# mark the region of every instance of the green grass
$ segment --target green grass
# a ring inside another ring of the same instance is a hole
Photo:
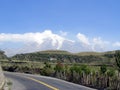
[[[7,85],[11,86],[13,84],[11,83],[13,82],[9,81],[8,80]]]

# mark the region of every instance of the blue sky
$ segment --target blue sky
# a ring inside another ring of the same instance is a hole
[[[22,34],[31,32],[35,33],[36,32],[43,32],[47,29],[51,30],[54,33],[59,34],[61,30],[63,32],[67,32],[68,35],[65,36],[68,38],[74,40],[76,34],[81,33],[85,35],[90,38],[99,37],[107,41],[114,42],[119,42],[120,40],[119,34],[120,32],[120,24],[119,26],[120,20],[120,4],[119,6],[120,1],[118,0],[0,0],[0,33],[2,33],[9,34],[7,33],[16,34]]]

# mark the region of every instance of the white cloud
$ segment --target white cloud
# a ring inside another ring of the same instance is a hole
[[[60,31],[60,35],[63,36],[67,36],[68,32]]]
[[[90,45],[89,40],[84,34],[79,33],[78,32],[77,37],[81,43],[86,44],[84,45],[89,45],[89,43]]]
[[[32,33],[18,34],[3,34],[5,33],[0,34],[0,42],[8,42],[6,41],[15,42],[22,42],[26,43],[31,42],[35,42],[39,44],[39,45],[43,43],[45,41],[43,40],[50,39],[51,39],[53,47],[54,46],[57,44],[58,44],[58,48],[57,46],[58,50],[61,46],[64,40],[64,38],[59,36],[60,35],[54,34],[53,34],[51,30],[45,30],[44,32],[40,33],[41,32]]]
[[[115,47],[120,47],[120,42],[116,42],[112,45]]]
[[[6,46],[6,42],[12,42],[8,46],[11,46],[11,45],[13,41],[13,46],[14,46],[17,47],[17,45],[15,46],[15,43],[20,42],[18,43],[23,43],[22,46],[14,49],[13,47],[12,48],[10,47],[9,48],[7,47],[6,52],[9,55],[13,55],[13,54],[30,52],[43,50],[54,49],[58,49],[58,50],[60,49],[69,51],[73,52],[88,51],[103,51],[110,50],[112,48],[120,47],[120,42],[115,42],[117,43],[111,44],[110,42],[103,40],[99,37],[93,38],[91,38],[83,34],[79,33],[76,36],[79,41],[80,42],[73,40],[75,41],[67,39],[63,36],[67,35],[67,32],[62,32],[61,30],[61,34],[63,35],[54,34],[51,30],[46,30],[42,32],[31,33],[17,34],[9,34],[1,33],[0,36],[0,46],[2,47]]]
[[[52,41],[52,43],[53,45],[59,41],[60,42],[64,41],[62,40],[67,40],[72,42],[76,42],[75,41],[67,39],[63,37],[58,35],[59,34],[55,34],[50,30],[44,30],[46,31],[39,33],[41,32],[31,33],[18,34],[14,34],[8,33],[9,34],[3,33],[1,33],[0,36],[0,43],[4,44],[2,43],[7,42],[28,42],[26,43],[31,42],[35,42],[39,44],[43,43],[45,39],[51,39]]]
[[[83,43],[83,46],[89,50],[94,51],[103,51],[107,49],[106,47],[108,46],[109,42],[101,39],[100,37],[92,38],[92,39],[87,37],[86,35],[79,33],[78,32],[77,37],[81,43],[82,45]]]
[[[110,42],[106,41],[103,40],[99,37],[95,38],[93,38],[91,45],[92,43],[92,49],[95,51],[100,51],[103,50],[101,51],[105,50],[109,43]]]

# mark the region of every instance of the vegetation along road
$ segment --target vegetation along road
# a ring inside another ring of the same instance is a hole
[[[68,82],[54,78],[42,76],[34,75],[25,74],[21,73],[16,73],[6,72],[4,73],[6,77],[10,79],[12,83],[12,85],[11,89],[14,90],[95,90],[84,86],[79,85]]]

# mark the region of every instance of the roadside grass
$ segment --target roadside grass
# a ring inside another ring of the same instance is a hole
[[[11,90],[12,84],[13,84],[10,79],[9,81],[8,79],[7,83],[8,87],[8,90]]]
[[[21,60],[17,61],[19,60],[15,60],[11,62],[10,61],[8,62],[5,61],[1,62],[1,65],[4,71],[6,68],[12,67],[16,69],[18,69],[17,73],[18,72],[20,72],[18,71],[26,68],[29,70],[34,69],[43,69],[45,66],[45,62],[30,61],[19,61]],[[68,69],[69,68],[75,64],[75,65],[79,66],[83,65],[83,64],[88,66],[92,71],[99,71],[100,70],[100,66],[98,65],[94,65],[96,64],[92,65],[84,63],[64,63],[62,64],[67,65]],[[55,67],[57,63],[49,62],[48,62],[51,66],[52,68],[56,68]],[[109,66],[108,65],[108,69],[110,68],[114,68]]]
[[[12,83],[9,79],[7,83],[8,86],[12,86]]]
[[[31,74],[36,74],[40,75],[51,76],[65,80],[72,82],[82,84],[80,85],[85,85],[87,86],[91,84],[89,83],[93,83],[90,85],[96,87],[95,85],[99,85],[97,86],[102,87],[101,85],[103,85],[98,83],[103,83],[103,81],[107,82],[106,76],[111,75],[110,79],[114,80],[114,78],[116,79],[117,74],[118,76],[118,72],[116,68],[112,66],[108,65],[106,65],[107,70],[106,71],[103,76],[103,74],[101,74],[101,70],[102,64],[91,64],[93,65],[86,63],[61,63],[45,62],[29,61],[24,61],[26,62],[21,61],[20,63],[20,61],[16,61],[8,62],[4,61],[6,62],[2,62],[2,65],[1,63],[3,70],[4,70],[12,72],[19,72]],[[13,83],[9,82],[7,83],[9,87],[11,87]],[[82,80],[82,82],[78,81],[78,78]],[[111,84],[109,80],[110,86]],[[106,80],[101,80],[104,79]],[[113,80],[112,82],[114,82]],[[10,90],[12,89],[8,89]],[[112,71],[114,72],[111,72]],[[98,79],[100,80],[97,80]]]
[[[11,89],[13,84],[10,79],[7,78],[6,81],[5,85],[3,89],[4,90],[13,90]]]

